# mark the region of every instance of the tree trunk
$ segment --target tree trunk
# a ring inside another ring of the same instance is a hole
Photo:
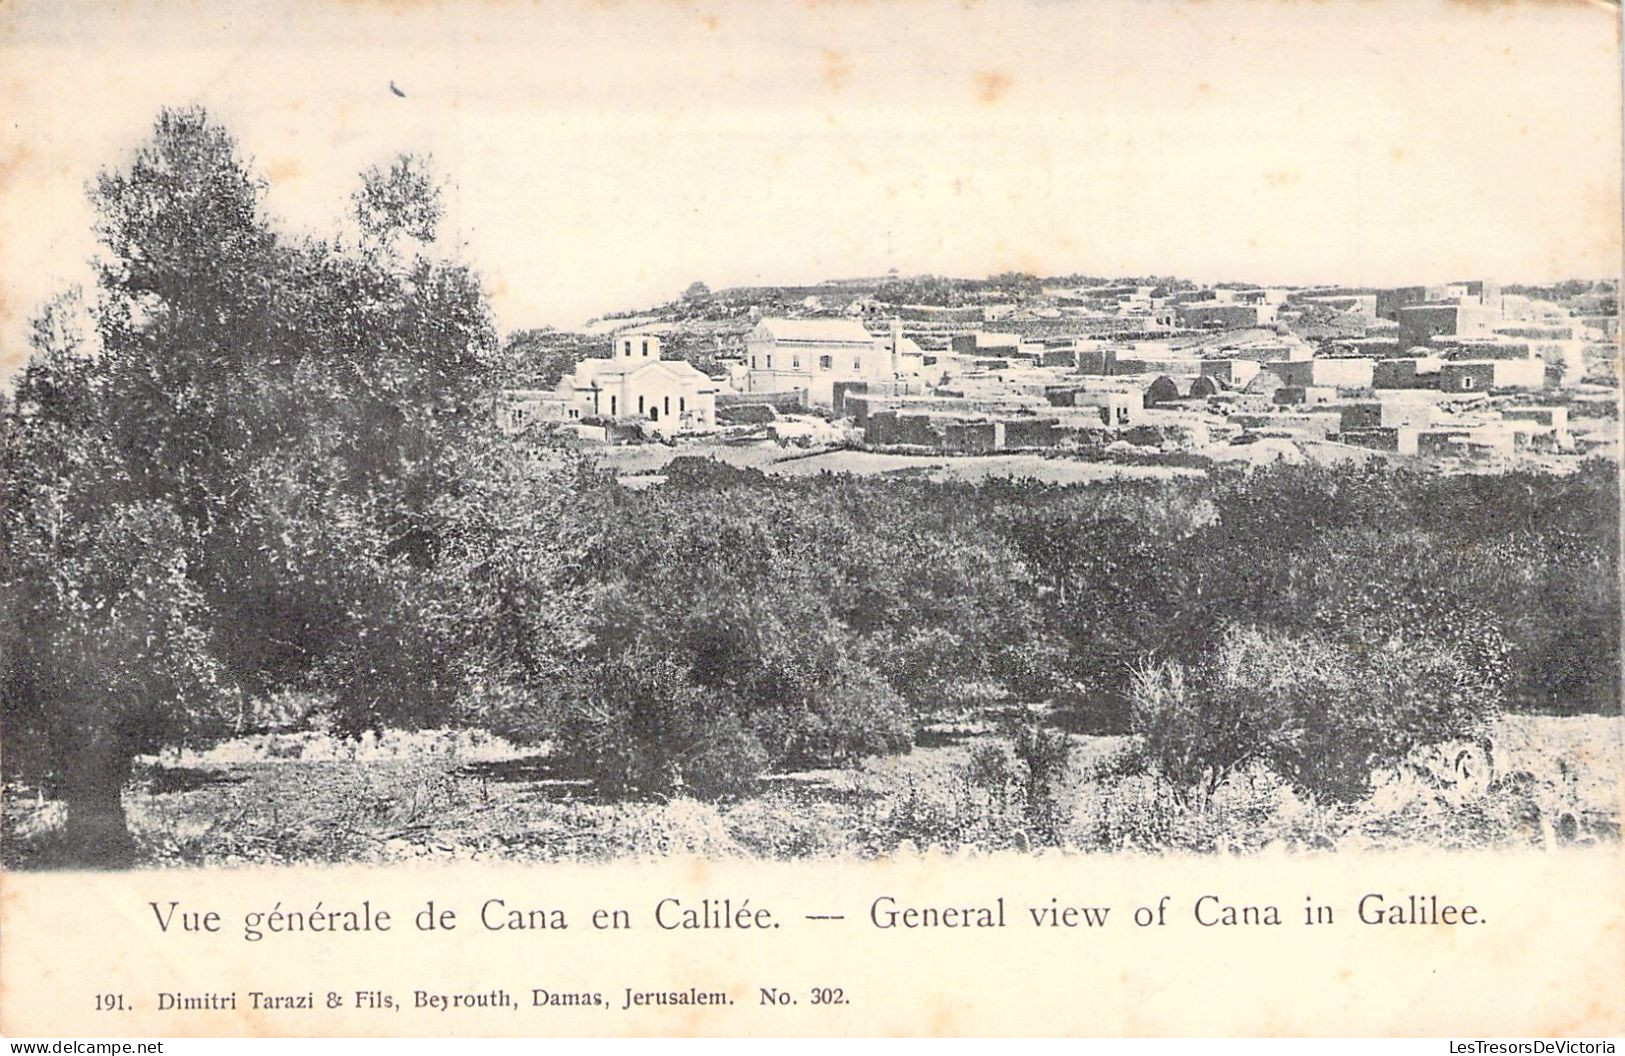
[[[122,800],[122,791],[133,770],[134,752],[119,746],[96,743],[78,762],[63,795],[67,815],[62,832],[62,865],[75,868],[124,869],[134,865],[135,849]]]

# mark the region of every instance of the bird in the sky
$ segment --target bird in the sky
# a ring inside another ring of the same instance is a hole
[[[391,80],[389,83],[389,87],[391,92],[398,97],[405,98],[406,94]]]

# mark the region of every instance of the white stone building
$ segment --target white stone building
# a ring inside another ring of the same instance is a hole
[[[909,351],[896,324],[890,337],[874,337],[855,319],[792,319],[764,318],[746,336],[745,391],[761,393],[804,392],[809,406],[831,407],[833,403],[833,385],[840,380],[890,380],[901,370],[897,354]]]
[[[715,429],[715,397],[721,385],[686,362],[661,360],[660,336],[646,331],[631,331],[614,335],[611,358],[582,360],[558,386],[567,419],[599,418],[622,421],[641,420],[663,435]]]

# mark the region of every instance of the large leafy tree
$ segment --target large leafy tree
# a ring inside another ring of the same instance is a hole
[[[136,753],[185,738],[228,732],[240,718],[240,695],[279,685],[317,690],[350,726],[441,721],[465,683],[472,641],[454,614],[478,576],[469,554],[491,517],[477,508],[515,476],[482,438],[497,344],[477,277],[436,248],[439,200],[423,162],[409,157],[363,174],[348,231],[322,241],[280,231],[263,208],[265,187],[225,130],[198,109],[164,110],[149,141],[124,168],[103,172],[91,188],[101,249],[87,327],[75,331],[75,302],[65,298],[41,316],[0,444],[0,565],[5,601],[0,660],[9,777],[32,776],[68,802],[68,860],[121,864],[132,852],[118,796]],[[540,560],[483,572],[487,579],[544,575]]]

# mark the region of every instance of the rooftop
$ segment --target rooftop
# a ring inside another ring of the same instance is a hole
[[[850,319],[801,319],[763,318],[755,329],[778,340],[865,343],[876,340],[861,323]]]

